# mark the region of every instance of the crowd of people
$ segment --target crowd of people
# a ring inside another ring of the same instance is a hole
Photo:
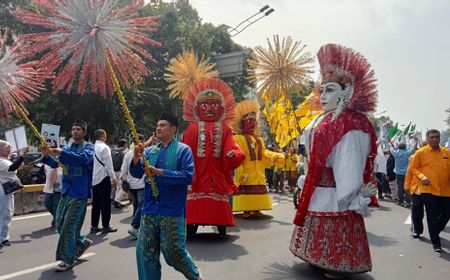
[[[268,147],[260,135],[258,124],[259,105],[256,100],[244,100],[236,105],[231,90],[225,82],[215,78],[204,79],[194,85],[184,100],[184,119],[190,123],[182,137],[178,137],[179,119],[164,111],[157,122],[155,134],[147,141],[142,138],[128,149],[128,141],[121,139],[113,150],[107,145],[108,135],[104,129],[94,130],[95,144],[86,141],[87,123],[82,120],[74,120],[71,131],[72,143],[61,148],[41,145],[42,161],[46,166],[45,205],[52,215],[51,227],[57,230],[56,260],[60,261],[56,271],[68,271],[93,243],[81,233],[89,197],[92,202],[90,234],[108,234],[118,231],[111,224],[111,207],[123,208],[122,200],[127,193],[132,200],[133,216],[128,232],[136,240],[136,260],[139,279],[161,279],[160,253],[168,263],[188,279],[202,279],[202,275],[186,248],[186,239],[196,234],[199,224],[217,227],[219,235],[225,235],[227,227],[236,226],[233,212],[242,212],[243,219],[262,215],[261,211],[273,209],[269,190],[294,192],[298,177],[302,189],[294,222],[295,226],[289,248],[294,255],[308,263],[323,270],[328,278],[342,278],[355,273],[363,273],[373,269],[363,217],[370,216],[369,201],[390,199],[404,207],[411,208],[412,220],[412,236],[419,239],[423,232],[423,218],[426,212],[428,228],[434,252],[442,252],[439,234],[443,231],[450,217],[450,151],[439,144],[441,134],[435,129],[428,130],[421,148],[409,147],[404,142],[394,143],[377,142],[375,130],[366,113],[374,112],[376,101],[376,87],[371,66],[363,56],[351,49],[333,44],[322,46],[318,53],[321,75],[321,84],[318,93],[323,112],[305,128],[297,147],[293,143],[284,151]],[[0,140],[0,247],[10,246],[9,230],[14,209],[13,192],[7,193],[6,182],[17,179],[16,172],[29,148],[24,149],[14,161],[10,160],[11,144]],[[321,244],[327,241],[327,251]]]

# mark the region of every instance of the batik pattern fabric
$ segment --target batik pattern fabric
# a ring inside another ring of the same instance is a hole
[[[85,240],[85,236],[81,235],[80,232],[86,215],[87,199],[78,199],[72,198],[65,194],[61,199],[56,214],[56,225],[59,236],[56,254],[56,260],[64,262],[68,264],[73,264],[75,260],[75,256],[82,247]]]
[[[153,215],[142,215],[138,241],[136,247],[136,254],[138,270],[138,276],[140,280],[154,280],[161,279],[161,274],[160,253],[162,253],[167,264],[173,267],[184,275],[188,279],[199,279],[200,275],[198,269],[195,265],[193,260],[186,248],[185,242],[186,238],[186,225],[184,217],[177,217]]]
[[[312,212],[308,212],[303,227],[296,226],[290,244],[290,249],[293,254],[308,263],[323,269],[330,271],[348,274],[361,273],[371,271],[372,266],[367,236],[365,228],[364,221],[362,216],[352,211],[329,213]]]

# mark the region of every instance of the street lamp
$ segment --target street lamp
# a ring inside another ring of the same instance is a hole
[[[264,5],[258,12],[246,19],[239,23],[236,27],[232,28],[230,26],[229,31],[229,32],[232,38],[233,37],[237,35],[243,31],[248,27],[258,21],[274,12],[274,11],[275,10],[268,5]],[[243,26],[242,26],[245,22],[247,24]],[[256,16],[261,15],[258,17]]]

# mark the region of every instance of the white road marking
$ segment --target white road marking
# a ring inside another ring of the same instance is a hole
[[[28,219],[39,217],[48,216],[52,214],[48,213],[43,213],[41,214],[30,215],[24,216],[15,217],[11,220],[14,221]]]
[[[38,271],[43,270],[54,267],[55,269],[59,262],[58,260],[57,262],[53,262],[48,264],[42,265],[16,272],[0,276],[0,280],[5,280],[21,276]],[[83,255],[79,258],[87,258],[96,255],[96,253],[88,253]]]
[[[410,225],[411,223],[411,215],[410,213],[404,222],[404,224],[406,224]]]
[[[12,218],[12,221],[15,221],[28,219],[42,217],[51,215],[51,213],[47,212],[45,213],[30,215],[26,215],[15,217]],[[93,207],[90,204],[87,208],[88,211],[89,209]]]

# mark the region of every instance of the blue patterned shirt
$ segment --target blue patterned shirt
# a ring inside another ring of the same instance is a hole
[[[155,165],[156,168],[162,168],[164,171],[163,175],[155,176],[154,180],[159,192],[158,200],[153,197],[151,186],[147,179],[145,185],[144,198],[142,210],[142,214],[151,214],[164,216],[185,217],[185,210],[188,186],[192,183],[194,172],[194,162],[192,152],[189,146],[179,142],[176,153],[177,161],[177,166],[176,170],[170,170],[166,168],[167,156],[167,147],[164,147],[160,144],[147,148],[144,153],[145,158],[149,159],[149,153],[155,149],[160,149],[159,156]],[[133,177],[140,178],[144,175],[144,164],[142,158],[139,163],[135,165],[131,162],[129,172]]]
[[[86,142],[79,144],[73,143],[64,147],[58,159],[63,165],[62,188],[61,195],[67,195],[72,198],[79,199],[86,199],[91,196],[93,161],[93,155],[94,147],[92,143]],[[53,156],[43,157],[42,162],[53,168],[58,167],[58,164]]]

